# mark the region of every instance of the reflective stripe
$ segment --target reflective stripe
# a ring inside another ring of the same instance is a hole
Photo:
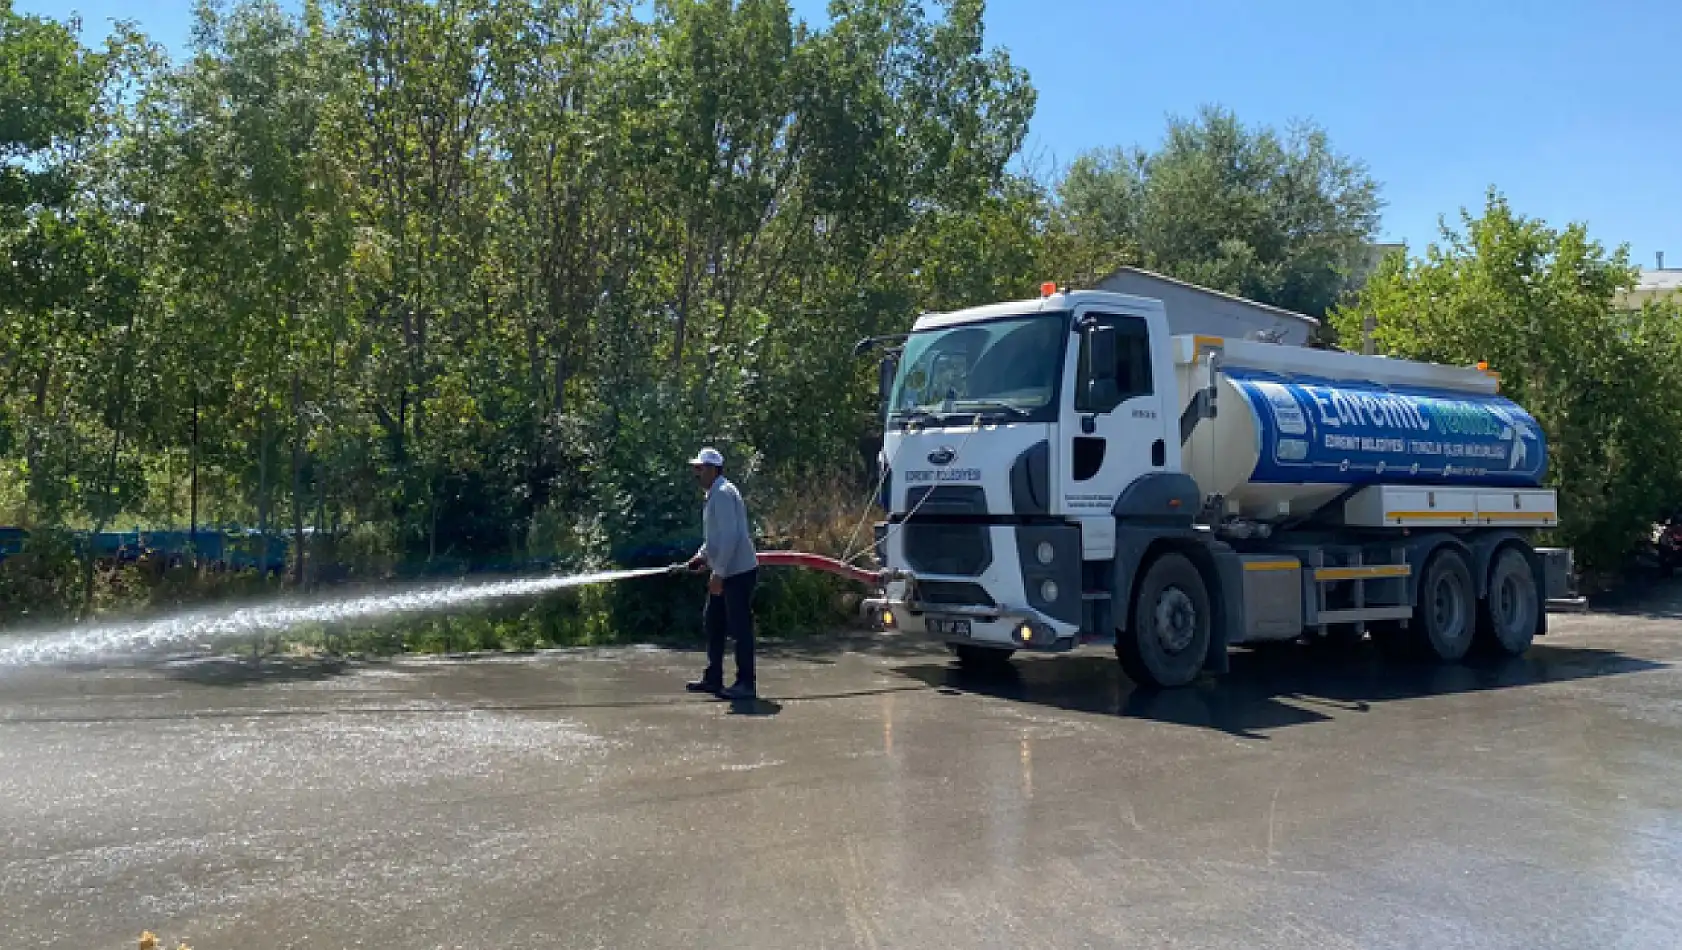
[[[1321,568],[1314,572],[1315,579],[1328,581],[1370,578],[1390,578],[1411,576],[1411,569],[1410,565],[1376,565]]]
[[[1509,511],[1484,513],[1480,514],[1469,511],[1399,511],[1386,513],[1385,519],[1390,521],[1413,520],[1473,520],[1552,521],[1558,516],[1551,512]]]
[[[1300,562],[1295,560],[1279,560],[1275,561],[1244,561],[1244,571],[1250,572],[1293,570],[1300,568]]]

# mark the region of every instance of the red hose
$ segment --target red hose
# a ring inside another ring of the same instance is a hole
[[[862,569],[825,556],[801,552],[775,551],[758,553],[758,563],[763,566],[782,566],[799,567],[836,575],[870,587],[881,587],[882,573]]]

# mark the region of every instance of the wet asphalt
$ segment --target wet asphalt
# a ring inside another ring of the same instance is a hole
[[[1235,653],[1230,676],[1155,697],[1134,691],[1105,652],[1017,661],[1015,675],[981,679],[958,673],[940,649],[892,638],[839,638],[768,649],[760,672],[767,701],[742,709],[682,693],[696,654],[650,649],[562,652],[514,658],[353,663],[193,658],[0,674],[0,946],[127,948],[144,928],[197,948],[1077,947],[1396,948],[1678,947],[1682,933],[1682,591],[1620,612],[1562,617],[1524,660],[1438,669],[1396,667],[1363,650],[1333,656],[1302,647]]]

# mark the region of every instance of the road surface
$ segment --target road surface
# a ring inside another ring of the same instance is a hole
[[[646,649],[553,653],[533,657],[353,664],[192,659],[0,675],[0,933],[7,947],[128,948],[144,928],[201,950],[275,948],[1005,948],[1678,947],[1682,933],[1682,599],[1562,619],[1526,660],[1469,668],[1395,669],[1364,652],[1331,658],[1301,648],[1234,654],[1234,673],[1188,690],[1151,697],[1133,692],[1105,653],[1018,661],[1018,676],[982,681],[955,673],[942,652],[894,639],[830,640],[772,651],[761,667],[766,703],[746,711],[682,693],[696,654]]]

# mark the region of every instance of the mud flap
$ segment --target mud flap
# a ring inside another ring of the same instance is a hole
[[[1218,613],[1211,627],[1208,653],[1205,663],[1205,671],[1216,674],[1224,674],[1230,671],[1229,647],[1231,630],[1243,628],[1244,620],[1243,585],[1243,565],[1238,553],[1220,544],[1211,553],[1217,580],[1217,588],[1212,599],[1218,602]]]

